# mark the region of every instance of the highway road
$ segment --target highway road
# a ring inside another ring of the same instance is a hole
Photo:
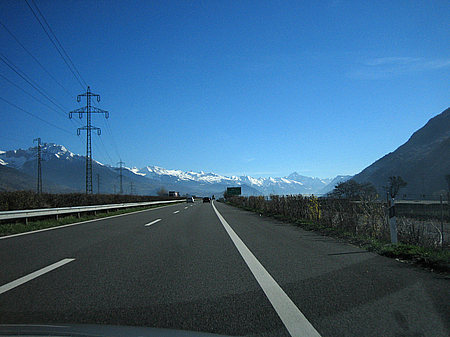
[[[179,204],[84,223],[73,226],[11,237],[0,238],[0,324],[39,323],[67,323],[141,326],[198,331],[238,336],[450,336],[450,290],[448,277],[430,272],[362,250],[354,246],[220,203],[197,203]]]

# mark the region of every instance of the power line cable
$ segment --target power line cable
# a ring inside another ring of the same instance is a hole
[[[105,120],[105,123],[107,132],[110,136],[112,141],[113,147],[115,151],[117,156],[120,158],[121,158],[115,138],[111,128],[110,127],[108,120]]]
[[[63,107],[48,96],[48,94],[35,82],[8,59],[4,55],[0,54],[0,59],[10,68],[36,90],[48,100],[61,110],[60,112],[52,108],[43,102],[33,95],[28,92],[5,77],[5,76],[1,75],[4,79],[18,88],[42,104],[48,107],[54,111],[66,117],[64,107]],[[81,125],[81,122],[77,121],[78,125]],[[76,123],[73,120],[72,123]]]
[[[6,81],[20,90],[26,94],[31,97],[35,100],[48,108],[65,117],[66,117],[65,113],[62,112],[55,109],[51,106],[41,100],[24,89],[7,78],[4,75],[0,74],[0,78],[1,77]],[[69,120],[73,123],[78,123],[78,125],[82,125],[82,123],[80,121],[71,119]]]
[[[58,113],[58,114],[62,112],[58,110],[57,110],[51,106],[41,100],[18,85],[7,78],[4,75],[0,74],[1,79],[2,78],[10,84],[17,88],[26,94],[31,97],[38,102],[52,110]]]
[[[106,130],[108,134],[111,138],[114,150],[118,158],[121,158],[121,156],[118,149],[117,143],[116,143],[114,135],[111,128],[110,127],[108,120],[109,119],[105,119],[104,121],[106,128]],[[98,102],[99,105],[102,105],[100,104],[102,103]]]
[[[110,161],[110,162],[112,166],[113,162],[112,158],[109,153],[103,141],[101,136],[100,135],[99,139],[102,146],[103,147],[106,154]]]
[[[40,120],[45,123],[54,127],[62,131],[71,135],[73,135],[73,133],[52,123],[47,121],[44,119],[22,108],[21,108],[13,103],[10,102],[2,97],[0,97],[0,101],[1,100],[14,107],[19,110],[20,110],[33,117]]]
[[[63,106],[56,102],[51,98],[49,96],[45,91],[44,89],[40,87],[37,83],[30,78],[16,66],[5,56],[2,54],[0,54],[0,60],[4,63],[31,86],[43,96],[52,103],[56,106],[63,111],[68,111]]]
[[[87,83],[86,82],[83,78],[78,70],[70,57],[63,47],[59,40],[54,33],[51,27],[48,23],[45,17],[41,11],[40,10],[35,1],[36,0],[31,0],[36,8],[38,12],[41,16],[52,35],[55,39],[61,49],[66,56],[73,68],[76,72],[79,77],[85,85],[85,87],[87,87]]]
[[[55,78],[39,61],[17,38],[1,21],[0,23],[7,32],[28,54],[47,74],[52,79],[70,96],[72,96],[72,94]]]
[[[83,89],[83,90],[87,87],[86,83],[79,73],[72,61],[64,49],[59,41],[56,37],[42,13],[41,13],[34,0],[31,0],[44,21],[47,26],[49,31],[53,34],[54,40],[51,37],[49,33],[42,22],[39,18],[35,11],[29,3],[28,0],[25,1],[32,12],[34,16],[41,26],[47,36],[56,49],[63,60],[75,78]],[[70,62],[73,67],[73,70],[66,59],[67,58]],[[61,49],[60,51],[55,42],[56,40]],[[61,51],[61,50],[67,56],[65,58]]]

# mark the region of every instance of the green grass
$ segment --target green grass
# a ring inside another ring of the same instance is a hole
[[[86,221],[96,219],[104,218],[116,215],[125,214],[148,209],[162,207],[167,205],[162,204],[160,205],[155,205],[140,207],[128,208],[114,211],[104,212],[98,212],[97,215],[90,214],[86,215],[83,215],[79,218],[73,215],[66,216],[64,217],[60,216],[58,220],[54,219],[48,219],[42,220],[30,221],[26,224],[21,222],[0,224],[0,236],[4,236],[32,231],[42,229],[61,226],[63,225]]]
[[[311,220],[298,219],[294,219],[277,214],[272,214],[262,213],[261,211],[228,203],[233,206],[245,209],[245,210],[263,214],[266,216],[294,224],[306,230],[318,232],[323,235],[339,238],[373,252],[377,253],[381,255],[406,261],[413,263],[432,270],[446,273],[450,273],[450,251],[446,249],[423,247],[414,245],[400,244],[395,245],[376,239],[359,235],[346,231],[342,228],[330,227],[315,222]]]

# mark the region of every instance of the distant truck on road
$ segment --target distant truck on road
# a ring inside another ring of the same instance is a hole
[[[178,197],[180,196],[179,192],[173,191],[169,191],[169,197]]]

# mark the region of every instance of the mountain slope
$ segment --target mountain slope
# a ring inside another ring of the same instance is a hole
[[[4,165],[0,165],[0,191],[7,191],[30,190],[35,191],[37,183],[36,178],[36,172],[34,176],[23,173],[16,169],[8,167]],[[46,186],[46,191],[52,193],[68,193],[72,191],[69,187],[55,184],[51,182],[43,182]]]
[[[370,182],[374,184],[379,192],[383,194],[383,186],[387,185],[389,176],[400,176],[409,184],[399,192],[399,194],[417,198],[425,194],[427,196],[437,196],[441,193],[445,193],[447,189],[447,185],[445,179],[445,175],[450,173],[450,107],[440,114],[429,120],[426,125],[414,133],[407,142],[393,152],[386,155],[372,164],[354,177],[353,179],[359,182]]]

